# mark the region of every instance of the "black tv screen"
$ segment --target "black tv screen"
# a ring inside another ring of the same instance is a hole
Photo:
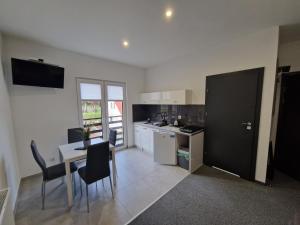
[[[60,88],[64,88],[64,68],[58,66],[47,64],[42,62],[12,58],[11,60],[12,68],[12,72],[13,84],[18,85],[36,86],[43,87]]]

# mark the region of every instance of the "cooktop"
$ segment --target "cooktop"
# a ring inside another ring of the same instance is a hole
[[[197,126],[193,125],[190,125],[182,127],[179,129],[181,132],[188,133],[193,133],[204,129],[204,127]]]

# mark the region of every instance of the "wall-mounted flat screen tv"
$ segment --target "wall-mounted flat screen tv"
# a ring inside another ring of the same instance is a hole
[[[64,88],[64,68],[58,66],[52,65],[37,61],[12,58],[11,60],[12,70],[12,76],[13,84],[16,85],[36,86],[40,87],[59,88]]]

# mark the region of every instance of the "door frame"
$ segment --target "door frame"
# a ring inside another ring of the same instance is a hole
[[[105,97],[104,101],[106,105],[108,101],[107,95],[108,97],[107,89],[107,85],[114,86],[119,86],[123,87],[123,133],[123,139],[124,141],[123,146],[118,147],[116,148],[117,150],[126,149],[128,146],[128,136],[127,117],[127,95],[126,84],[125,82],[107,81],[103,81],[104,85],[105,93]],[[105,117],[108,118],[108,114],[107,105],[104,107],[106,108]],[[106,135],[108,135],[109,129],[108,130],[109,122],[108,120],[107,126]]]
[[[257,90],[256,101],[255,120],[255,128],[253,138],[252,150],[251,167],[250,179],[255,181],[256,165],[257,157],[257,153],[259,134],[260,121],[261,113],[261,107],[263,88],[263,84],[264,74],[265,68],[263,67],[261,68],[257,68],[258,72],[257,81]]]
[[[77,93],[78,117],[80,126],[83,127],[83,122],[81,100],[80,83],[86,83],[95,84],[99,84],[101,87],[101,98],[100,102],[101,108],[101,115],[102,127],[102,131],[103,139],[107,139],[108,138],[106,129],[107,125],[106,114],[105,99],[104,82],[100,80],[85,78],[76,78],[76,84],[77,90],[76,88]]]
[[[287,168],[283,168],[281,164],[277,161],[281,158],[278,155],[282,149],[282,143],[284,139],[283,136],[282,138],[285,129],[284,124],[285,113],[287,110],[284,103],[286,101],[285,94],[289,86],[287,84],[289,78],[297,76],[299,80],[300,78],[300,71],[295,71],[291,72],[282,72],[280,78],[281,78],[280,87],[279,105],[278,110],[277,126],[276,133],[275,145],[274,154],[274,167],[284,173],[293,178],[298,180],[299,178],[293,174],[292,174],[288,171],[284,170]]]
[[[77,102],[79,125],[79,126],[83,127],[83,122],[81,104],[80,83],[84,83],[99,84],[101,85],[101,98],[100,102],[102,111],[102,127],[103,139],[108,139],[109,132],[108,123],[109,121],[107,120],[108,116],[107,101],[107,85],[118,86],[122,86],[123,88],[123,110],[124,116],[123,120],[124,142],[123,146],[115,148],[117,149],[115,150],[120,150],[128,148],[128,136],[127,115],[127,91],[126,86],[127,88],[126,82],[111,81],[88,78],[77,77],[75,78],[76,82]]]
[[[264,73],[265,69],[264,67],[260,67],[258,68],[249,69],[243,70],[230,72],[214,75],[212,75],[206,76],[206,84],[207,84],[207,79],[210,77],[216,77],[214,76],[222,77],[230,75],[234,75],[235,72],[240,72],[252,70],[257,70],[257,79],[256,102],[254,119],[252,128],[253,130],[253,137],[251,149],[252,149],[251,153],[250,166],[251,164],[249,180],[255,180],[256,166],[257,156],[257,152],[259,133],[260,122],[261,108],[262,97],[263,87]],[[205,102],[207,102],[208,95],[207,94],[207,85],[206,85],[205,90]],[[204,132],[204,149],[207,149],[207,144],[205,140],[206,132]],[[213,166],[208,162],[204,162],[206,163],[210,166]],[[205,114],[207,117],[207,110]]]

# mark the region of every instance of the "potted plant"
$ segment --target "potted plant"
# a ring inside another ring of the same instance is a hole
[[[83,131],[83,143],[85,148],[86,148],[91,144],[90,135],[90,128],[88,127],[86,128],[84,128]]]

